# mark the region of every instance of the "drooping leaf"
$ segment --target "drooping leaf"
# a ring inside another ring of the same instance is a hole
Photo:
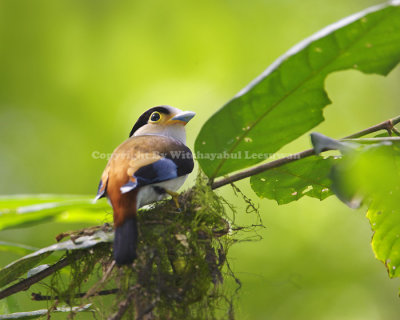
[[[399,1],[393,1],[388,4],[367,9],[327,27],[301,42],[279,58],[257,78],[211,117],[203,126],[196,140],[195,147],[197,153],[201,155],[198,159],[203,171],[211,178],[222,176],[265,160],[265,157],[244,157],[245,153],[264,153],[266,157],[303,134],[323,121],[323,109],[330,101],[324,88],[324,81],[327,75],[336,71],[351,69],[359,70],[365,73],[387,74],[400,62],[400,12]]]
[[[55,220],[65,222],[83,222],[100,223],[104,222],[107,218],[110,207],[106,201],[101,200],[95,203],[93,201],[93,197],[84,196],[62,195],[19,195],[17,196],[4,196],[0,197],[0,230],[21,227],[25,227],[41,223]]]
[[[367,215],[374,233],[372,240],[372,247],[375,254],[376,258],[384,263],[390,277],[400,277],[400,209],[399,205],[400,193],[400,149],[397,145],[380,147],[383,150],[373,150],[359,161],[359,172],[356,172],[357,176],[365,174],[367,179],[361,180],[360,183],[366,183],[363,189],[372,198],[372,203],[369,208]]]
[[[0,288],[16,280],[34,267],[40,262],[52,253],[56,251],[64,251],[86,249],[94,246],[100,243],[109,242],[113,241],[113,232],[105,232],[100,230],[89,236],[83,236],[76,239],[74,241],[70,240],[52,245],[34,252],[11,263],[0,270]]]
[[[360,207],[364,198],[358,194],[358,190],[354,188],[354,186],[348,183],[344,173],[342,171],[347,171],[346,166],[335,165],[331,167],[329,174],[330,184],[330,189],[337,197],[340,200],[351,208],[355,209]],[[331,138],[319,133],[315,132],[311,134],[311,142],[316,153],[319,154],[324,151],[331,150],[339,150],[343,154],[353,154],[355,150],[361,147],[361,145],[353,142],[344,142]]]
[[[339,150],[344,156],[343,161],[337,165],[333,166],[330,174],[331,184],[331,189],[339,199],[351,208],[359,208],[364,200],[364,199],[377,193],[372,190],[364,190],[371,183],[361,183],[367,176],[370,180],[371,172],[365,172],[367,167],[370,171],[378,172],[381,170],[371,167],[375,159],[377,164],[382,161],[375,158],[379,156],[384,163],[393,156],[387,152],[396,150],[396,145],[400,143],[400,138],[396,137],[362,138],[340,140],[336,140],[318,133],[311,133],[311,140],[316,153],[319,153],[326,150]]]
[[[331,177],[333,181],[331,190],[332,189],[338,197],[346,203],[353,198],[364,199],[364,202],[376,201],[380,199],[384,199],[388,206],[396,206],[398,202],[393,200],[392,194],[396,192],[400,187],[400,144],[391,142],[382,142],[378,143],[364,145],[350,153],[346,154],[335,168],[334,173]]]
[[[388,206],[383,202],[379,201],[375,201],[370,207],[367,213],[367,217],[371,223],[371,227],[374,232],[372,240],[372,247],[375,254],[376,258],[384,263],[391,278],[400,276],[400,209]]]
[[[367,145],[351,154],[344,156],[339,165],[341,178],[342,182],[348,187],[362,195],[369,207],[367,215],[374,233],[372,240],[372,247],[376,257],[385,264],[390,277],[400,277],[400,210],[399,206],[400,192],[400,146],[396,143],[390,142],[371,145]]]
[[[361,193],[359,187],[353,184],[348,182],[346,174],[350,168],[344,165],[339,165],[334,167],[333,166],[330,176],[332,180],[331,188],[332,192],[336,195],[336,197],[349,207],[353,209],[359,208],[363,203],[364,197]]]
[[[290,202],[298,200],[305,195],[322,200],[333,194],[330,189],[331,183],[329,176],[332,166],[338,161],[333,157],[324,158],[320,156],[312,156],[307,158],[301,159],[264,172],[251,177],[250,183],[252,188],[259,197],[276,200],[278,204],[286,204]]]

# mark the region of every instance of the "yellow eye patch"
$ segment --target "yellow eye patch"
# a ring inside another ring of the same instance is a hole
[[[156,111],[152,113],[149,119],[149,122],[154,123],[156,123],[160,121],[162,117],[160,113]]]

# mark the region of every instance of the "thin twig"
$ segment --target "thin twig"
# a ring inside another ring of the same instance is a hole
[[[71,263],[77,258],[77,253],[73,257],[69,256],[59,261],[53,265],[38,273],[11,286],[1,291],[0,292],[0,300],[18,292],[27,290],[34,284],[40,281],[48,276],[65,267]]]
[[[100,288],[109,277],[111,273],[115,266],[115,261],[113,260],[107,269],[102,278],[102,279],[89,289],[86,293],[76,295],[84,300],[97,295],[102,295],[113,294],[118,292],[118,289],[114,289],[108,290],[98,291]],[[73,319],[75,316],[77,312],[73,311],[69,314],[68,319]],[[80,307],[83,307],[83,302]]]
[[[51,313],[55,310],[56,310],[59,303],[59,302],[57,299],[49,309],[48,308],[47,315],[47,320],[50,320],[51,318]]]
[[[56,300],[60,298],[57,296],[42,295],[39,293],[32,293],[31,296],[32,296],[32,300],[37,301],[41,301]],[[113,289],[105,290],[104,290],[93,293],[92,295],[99,296],[109,295],[117,293],[120,290],[116,288]],[[83,292],[85,293],[78,293],[73,296],[76,298],[84,298],[87,293]]]
[[[116,264],[114,260],[113,260],[110,265],[107,269],[102,278],[99,282],[98,282],[90,289],[88,291],[83,297],[85,298],[83,299],[87,299],[92,296],[98,294],[98,292],[96,292],[99,288],[99,287],[105,283],[105,282],[109,277],[112,271]]]
[[[389,134],[393,129],[393,128],[396,124],[400,123],[400,116],[385,121],[356,133],[344,138],[347,139],[354,138],[358,138],[366,135],[372,133],[382,130],[387,130]]]
[[[118,307],[118,311],[109,317],[108,320],[121,320],[125,313],[128,309],[131,304],[130,302],[134,299],[137,293],[137,291],[139,287],[139,285],[136,285],[131,288],[130,289],[128,295],[124,300],[119,303]]]
[[[371,138],[364,138],[346,139],[341,139],[344,141],[348,141],[365,143],[369,143],[386,142],[398,142],[400,141],[400,137],[375,137]]]
[[[145,316],[149,314],[155,307],[156,305],[157,304],[153,303],[151,304],[145,308],[142,312],[137,315],[136,320],[141,320],[145,319]]]
[[[307,150],[273,161],[261,164],[241,171],[213,182],[211,186],[213,190],[223,186],[249,177],[274,168],[279,167],[287,163],[288,163],[311,156],[315,154],[314,149],[307,149]],[[400,116],[388,120],[345,137],[342,139],[352,139],[361,137],[368,134],[382,130],[387,130],[390,134],[393,130],[394,125],[400,123]]]

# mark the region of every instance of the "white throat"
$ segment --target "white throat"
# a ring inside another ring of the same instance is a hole
[[[162,125],[146,124],[140,128],[135,132],[133,136],[150,135],[160,135],[170,137],[180,141],[186,145],[186,136],[185,127],[181,124],[175,124],[163,126]]]

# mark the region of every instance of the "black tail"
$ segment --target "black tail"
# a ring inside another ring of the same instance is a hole
[[[133,262],[137,257],[136,252],[138,232],[137,227],[137,223],[136,216],[128,219],[120,226],[115,229],[114,248],[114,258],[117,264],[120,265],[129,264]]]

